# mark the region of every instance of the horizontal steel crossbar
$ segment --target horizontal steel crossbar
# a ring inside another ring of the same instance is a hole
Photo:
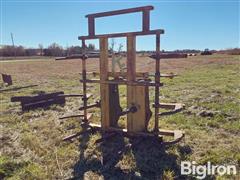
[[[120,33],[104,34],[97,35],[81,36],[78,37],[79,40],[98,39],[103,37],[112,38],[119,37],[136,36],[150,35],[159,34],[164,34],[164,30],[162,29],[155,29],[157,30],[141,31],[132,32]]]
[[[117,15],[131,13],[146,11],[149,11],[154,9],[154,7],[152,6],[143,6],[141,7],[131,8],[119,10],[110,11],[98,13],[90,14],[89,14],[84,17],[90,18],[94,18],[103,17]]]

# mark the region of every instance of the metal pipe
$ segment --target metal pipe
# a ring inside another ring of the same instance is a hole
[[[100,101],[98,101],[93,104],[91,104],[87,106],[80,107],[79,110],[84,110],[96,107],[100,107]]]
[[[160,35],[158,32],[156,35],[156,58],[157,56],[156,60],[155,75],[155,82],[156,84],[160,83]],[[159,131],[159,120],[158,122],[159,114],[158,116],[159,112],[159,86],[156,86],[155,89],[155,106],[156,104],[155,111],[155,124],[154,131],[157,132]]]
[[[86,84],[86,80],[85,82],[86,78],[86,47],[85,40],[82,40],[82,55],[83,53],[82,60],[82,80],[84,80],[83,83],[83,99],[82,97],[84,110],[83,116],[84,114],[84,119],[82,119],[86,122],[88,121],[87,116],[87,103],[88,97],[87,99]]]

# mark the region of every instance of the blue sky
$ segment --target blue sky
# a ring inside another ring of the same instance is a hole
[[[154,9],[151,13],[151,29],[164,29],[165,33],[161,38],[161,49],[169,50],[180,49],[198,49],[202,50],[206,48],[213,49],[222,49],[239,47],[239,1],[212,1],[200,0],[178,1],[174,0],[164,1],[123,1],[110,0],[104,1],[66,1],[27,0],[23,1],[1,0],[1,44],[11,44],[11,38],[10,33],[14,33],[15,44],[27,47],[38,47],[39,42],[45,47],[55,42],[65,47],[73,45],[80,45],[80,41],[76,38],[81,35],[87,35],[87,19],[85,15],[91,13],[121,9],[149,5],[153,5]],[[133,14],[100,18],[96,20],[96,33],[106,33],[128,31],[135,31],[141,29],[141,13],[135,13]],[[152,36],[137,38],[137,50],[154,50],[154,39]],[[116,39],[117,44],[121,43],[125,45],[125,39]],[[97,41],[89,41],[89,43],[94,43],[98,48]]]

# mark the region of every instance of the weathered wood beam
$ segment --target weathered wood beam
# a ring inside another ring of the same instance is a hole
[[[101,104],[100,103],[101,111],[101,124],[103,129],[105,129],[109,127],[111,123],[110,114],[110,103],[109,98],[110,100],[109,93],[109,88],[108,84],[101,83],[108,80],[108,38],[106,37],[101,37],[99,42],[100,46],[100,80],[101,86],[100,84]]]

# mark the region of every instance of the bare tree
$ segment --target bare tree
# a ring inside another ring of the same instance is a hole
[[[114,38],[111,39],[111,43],[109,49],[109,50],[112,55],[112,71],[114,74],[115,70],[117,64],[121,72],[122,72],[126,69],[124,64],[119,61],[123,58],[122,57],[121,52],[123,47],[122,43],[121,45],[120,43],[117,51],[116,53],[114,49],[115,47],[115,43],[116,45]]]
[[[41,44],[38,45],[40,52],[40,56],[43,56],[43,45]]]
[[[51,44],[48,48],[49,56],[62,56],[64,53],[64,51],[62,47],[56,43]]]
[[[88,47],[89,52],[90,51],[94,51],[95,49],[95,45],[93,44],[89,44]]]

